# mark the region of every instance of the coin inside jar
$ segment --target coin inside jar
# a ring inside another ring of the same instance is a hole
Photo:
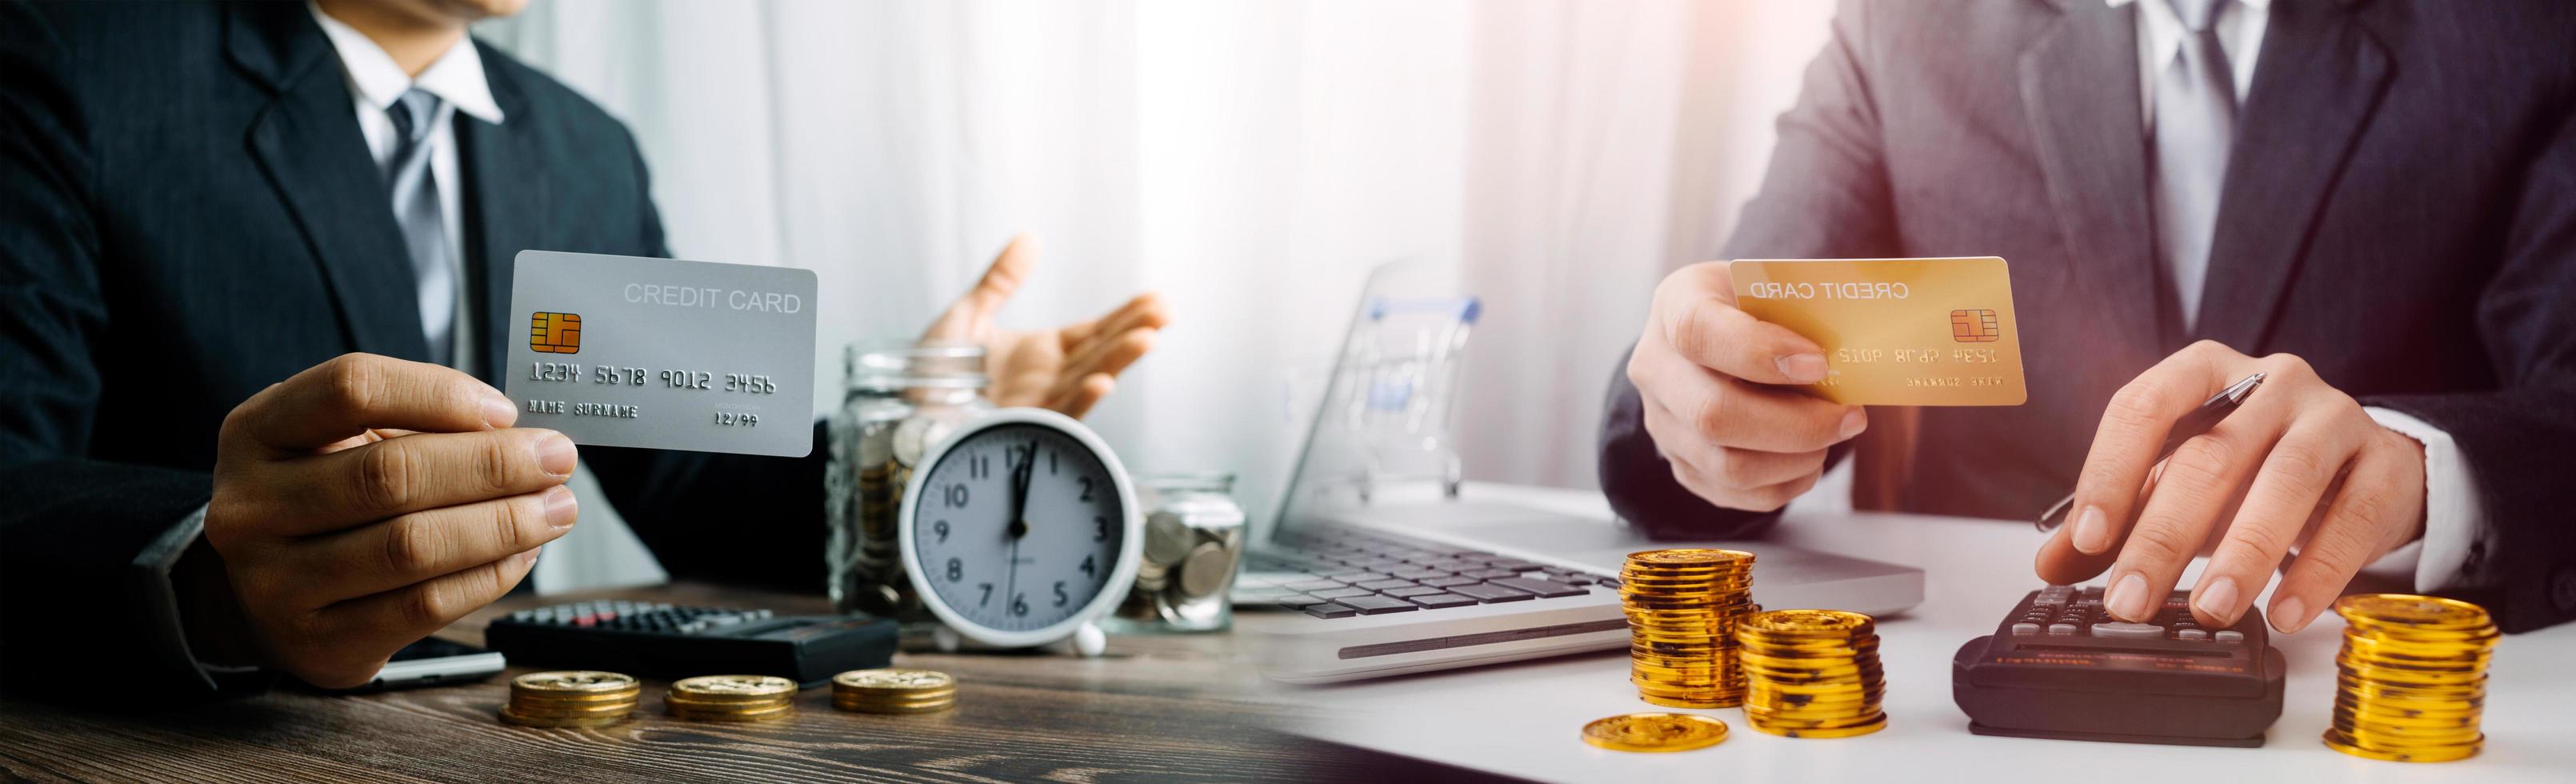
[[[1189,597],[1198,598],[1208,596],[1222,589],[1234,574],[1234,556],[1221,542],[1201,542],[1191,550],[1180,568],[1179,584],[1182,592]]]
[[[1147,517],[1144,557],[1155,564],[1164,565],[1178,564],[1191,553],[1192,533],[1178,514],[1157,511]]]

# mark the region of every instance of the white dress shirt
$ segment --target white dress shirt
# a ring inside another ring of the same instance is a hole
[[[2485,534],[2485,519],[2470,466],[2450,435],[2418,418],[2388,409],[2369,407],[2364,410],[2382,426],[2415,439],[2423,445],[2426,477],[2425,530],[2419,546],[2411,545],[2393,551],[2373,569],[2399,568],[2412,557],[2415,588],[2426,591],[2460,587],[2475,582],[2479,576],[2463,573],[2471,551]],[[2168,0],[2104,0],[2112,8],[2135,5],[2142,119],[2153,132],[2158,76],[2181,57],[2182,38],[2189,34]],[[2211,21],[2228,61],[2232,85],[2240,107],[2249,95],[2269,23],[2270,0],[2221,0]],[[2205,264],[2195,274],[2168,268],[2177,288],[2205,286]]]
[[[382,48],[357,30],[321,11],[318,5],[308,2],[308,9],[338,53],[360,127],[379,170],[388,165],[399,143],[388,109],[408,90],[417,88],[442,98],[440,110],[429,121],[429,168],[436,188],[446,242],[450,280],[466,282],[460,168],[452,118],[458,112],[496,126],[505,120],[491,93],[476,46],[462,38],[415,79],[400,67]],[[478,369],[479,345],[473,320],[465,311],[466,297],[450,296],[443,302],[422,301],[423,333],[451,335],[456,368],[472,373]]]

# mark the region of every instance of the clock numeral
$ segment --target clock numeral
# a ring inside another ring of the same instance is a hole
[[[1094,541],[1097,542],[1105,541],[1108,530],[1108,522],[1105,516],[1095,516],[1095,526]]]
[[[1093,480],[1087,476],[1079,479],[1081,488],[1080,492],[1079,501],[1084,502],[1091,502],[1093,499]]]
[[[989,474],[989,460],[987,455],[977,455],[969,460],[969,468],[970,478],[977,479],[986,478]]]
[[[1087,555],[1079,568],[1086,576],[1097,577],[1095,561],[1096,556],[1091,555]]]
[[[989,606],[989,602],[991,598],[994,586],[990,582],[979,583],[979,587],[981,591],[978,607]]]
[[[952,558],[948,560],[946,567],[946,576],[949,581],[954,582],[962,580],[962,560],[958,558]]]
[[[1012,615],[1018,617],[1023,617],[1027,615],[1029,611],[1029,607],[1026,601],[1025,593],[1014,597],[1009,609]]]
[[[1058,454],[1056,450],[1050,449],[1047,454],[1049,459],[1049,473],[1052,477],[1057,474],[1057,456]]]
[[[949,485],[943,492],[945,506],[953,508],[962,508],[968,504],[969,496],[969,491],[966,485],[961,483]]]
[[[933,526],[933,530],[937,538],[937,542],[944,544],[950,533],[950,524],[945,520],[937,520]]]
[[[1062,607],[1066,605],[1070,598],[1066,590],[1066,583],[1063,581],[1056,581],[1053,586],[1054,598],[1054,607]]]

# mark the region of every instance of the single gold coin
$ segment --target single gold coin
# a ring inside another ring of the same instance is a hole
[[[689,699],[704,701],[760,701],[792,696],[798,691],[798,683],[782,677],[761,675],[710,675],[683,679],[672,684],[671,693]]]
[[[629,714],[623,712],[607,715],[575,716],[539,716],[520,713],[511,707],[505,706],[499,710],[499,717],[503,722],[511,725],[537,728],[600,727],[613,726],[629,719]]]
[[[1754,556],[1749,552],[1699,548],[1678,548],[1631,553],[1628,557],[1628,562],[1657,570],[1670,567],[1693,568],[1715,568],[1723,565],[1740,562],[1750,563]]]
[[[2379,593],[2350,595],[2337,599],[2332,608],[2348,621],[2357,625],[2397,625],[2424,631],[2474,631],[2492,623],[2488,613],[2479,605],[2447,598],[2406,594]]]
[[[1740,630],[1758,635],[1823,636],[1855,635],[1874,630],[1874,620],[1866,614],[1834,610],[1787,609],[1770,611],[1746,616],[1738,621]]]
[[[1685,699],[1660,696],[1640,691],[1639,699],[1645,703],[1666,707],[1708,709],[1735,708],[1743,705],[1743,700],[1741,696],[1713,699]]]
[[[512,679],[511,686],[514,694],[527,693],[554,695],[584,695],[607,694],[640,690],[640,684],[634,677],[618,673],[599,671],[548,671],[525,674]]]
[[[620,692],[559,694],[520,692],[514,690],[510,697],[511,704],[526,706],[535,705],[577,707],[635,703],[640,697],[640,690],[631,690]]]
[[[833,677],[836,691],[912,693],[941,689],[954,689],[955,683],[953,677],[945,673],[931,670],[885,668],[843,672]]]
[[[674,694],[665,696],[665,706],[677,709],[689,709],[707,712],[730,712],[751,710],[792,703],[792,698],[783,697],[752,700],[718,699],[714,700],[696,699],[681,695]]]
[[[505,709],[520,716],[533,717],[562,718],[612,716],[623,716],[633,711],[638,705],[634,701],[588,704],[530,704],[524,701],[513,701]]]
[[[1887,726],[1883,716],[1878,721],[1861,726],[1842,728],[1797,728],[1766,726],[1758,722],[1752,723],[1755,729],[1763,733],[1793,738],[1845,738],[1871,734]]]
[[[833,701],[834,707],[843,711],[885,714],[909,714],[945,711],[955,707],[955,700],[951,697],[937,699],[897,701],[874,701],[837,698]]]
[[[1584,726],[1581,736],[1585,743],[1608,750],[1639,752],[1674,752],[1708,747],[1723,742],[1728,736],[1729,726],[1721,720],[1697,715],[1666,713],[1636,713],[1598,719]]]
[[[783,718],[793,713],[795,705],[791,702],[744,710],[706,710],[676,705],[666,705],[668,712],[673,716],[688,720],[699,721],[749,722]]]

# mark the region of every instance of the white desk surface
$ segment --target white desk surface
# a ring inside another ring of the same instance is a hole
[[[1578,739],[1580,728],[1592,719],[1631,712],[1673,710],[1640,702],[1627,679],[1627,656],[1617,651],[1328,686],[1280,687],[1286,698],[1313,706],[1315,719],[1290,729],[1323,740],[1517,777],[1555,781],[1672,782],[1689,781],[2012,781],[2064,775],[2092,784],[2125,781],[2379,782],[2383,781],[2576,782],[2576,623],[2504,638],[2494,656],[2481,755],[2450,763],[2394,763],[2355,758],[2330,750],[2318,740],[2330,721],[2333,664],[2342,625],[2331,613],[2297,634],[2272,638],[2289,663],[2283,711],[2262,748],[2244,749],[2037,740],[1973,735],[1950,695],[1949,663],[1959,644],[1990,631],[2022,594],[2040,585],[2030,565],[2039,537],[2025,523],[1909,515],[1793,511],[1768,539],[1780,543],[1923,567],[1927,571],[1924,603],[1879,623],[1890,725],[1879,733],[1848,739],[1788,739],[1752,731],[1739,709],[1689,711],[1721,718],[1731,726],[1730,738],[1716,747],[1677,753],[1622,753],[1593,748]],[[1471,497],[1520,502],[1609,519],[1598,493],[1470,485]]]

